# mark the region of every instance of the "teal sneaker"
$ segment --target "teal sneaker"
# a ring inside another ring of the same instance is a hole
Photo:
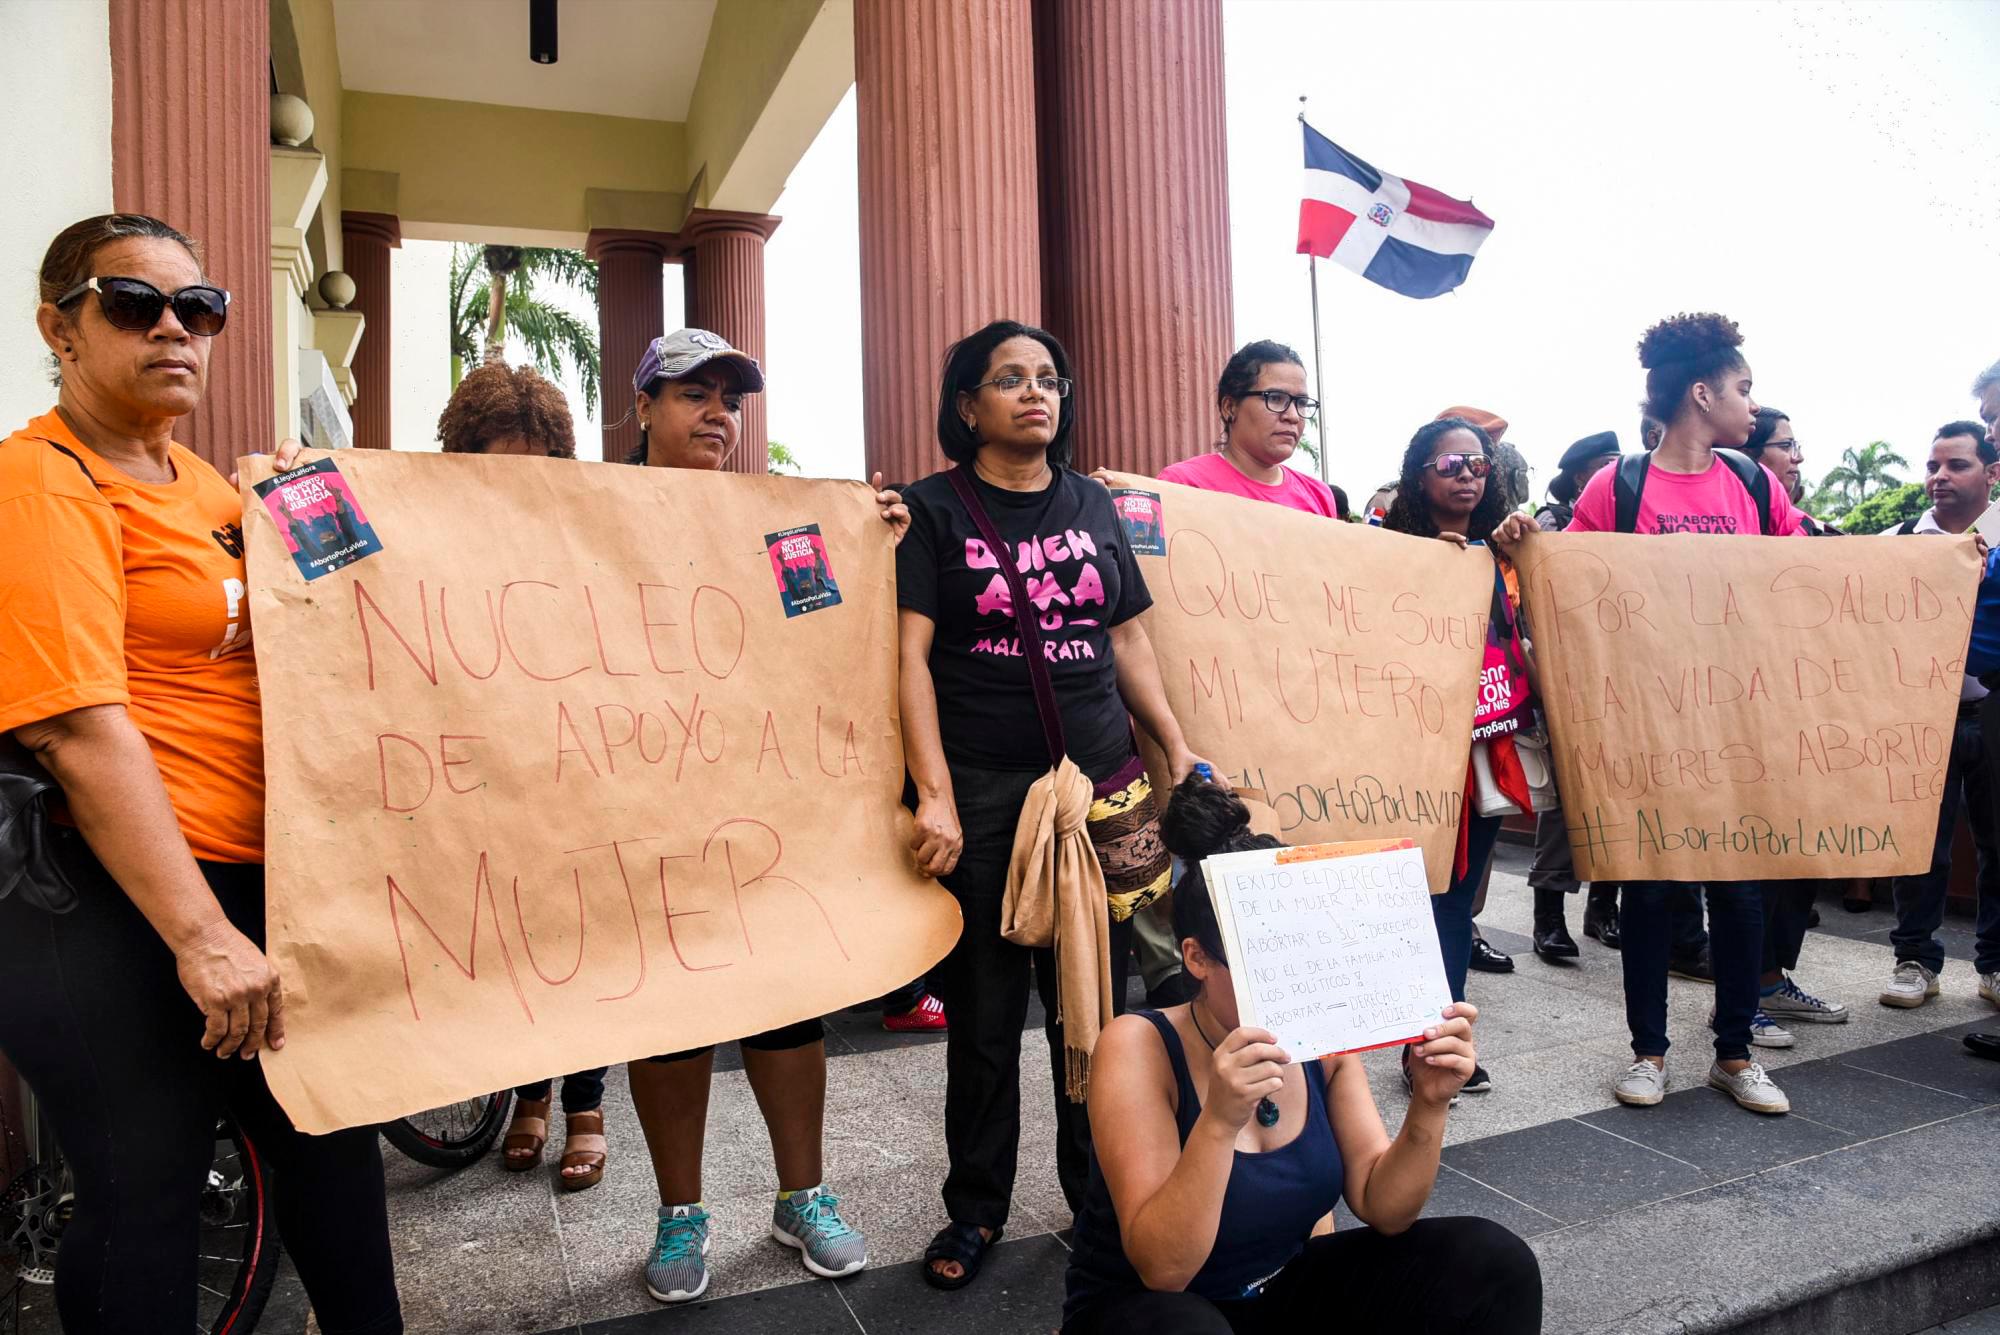
[[[700,1298],[710,1282],[705,1259],[710,1247],[709,1214],[700,1204],[659,1207],[657,1236],[645,1274],[646,1288],[653,1298],[664,1303],[681,1303]]]
[[[776,1204],[770,1233],[774,1240],[801,1253],[804,1266],[815,1275],[834,1280],[860,1271],[867,1263],[865,1237],[842,1219],[837,1195],[823,1185],[793,1193],[789,1199],[780,1199]]]

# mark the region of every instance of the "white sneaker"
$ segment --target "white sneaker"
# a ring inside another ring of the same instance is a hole
[[[1633,1106],[1651,1106],[1659,1104],[1664,1096],[1666,1081],[1663,1067],[1643,1058],[1634,1062],[1614,1085],[1614,1095],[1619,1102]]]
[[[2000,1008],[2000,971],[1979,974],[1980,983],[1977,995]]]
[[[1794,1046],[1796,1039],[1792,1033],[1774,1022],[1764,1010],[1759,1009],[1753,1017],[1750,1042],[1753,1046],[1776,1049],[1782,1049]]]
[[[1760,1063],[1751,1061],[1746,1067],[1735,1073],[1726,1072],[1719,1062],[1712,1064],[1707,1084],[1728,1094],[1741,1106],[1751,1111],[1766,1114],[1784,1114],[1790,1111],[1789,1100],[1770,1078]]]
[[[1784,976],[1776,992],[1762,998],[1761,1008],[1773,1016],[1792,1021],[1827,1023],[1845,1023],[1849,1017],[1848,1009],[1844,1004],[1819,998],[1802,990],[1790,976]]]
[[[1902,960],[1897,963],[1888,987],[1883,990],[1879,998],[1882,1005],[1900,1008],[1916,1008],[1940,994],[1937,974],[1915,960]]]

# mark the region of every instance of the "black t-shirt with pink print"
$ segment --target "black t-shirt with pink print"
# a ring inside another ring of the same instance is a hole
[[[1052,485],[1038,492],[1012,492],[971,478],[1000,536],[1011,547],[1038,612],[1038,626],[1058,701],[1069,755],[1096,781],[1109,776],[1132,752],[1131,728],[1117,685],[1109,629],[1150,608],[1152,601],[1105,487],[1066,468],[1056,468]],[[930,662],[945,753],[953,763],[1001,770],[1043,770],[1048,758],[1005,577],[945,475],[940,472],[903,489],[913,522],[897,553],[898,603],[931,619],[935,626]]]

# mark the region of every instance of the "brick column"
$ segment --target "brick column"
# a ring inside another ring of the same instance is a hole
[[[1061,256],[1065,281],[1049,290],[1048,323],[1072,352],[1085,410],[1078,423],[1077,463],[1148,474],[1206,448],[1216,431],[1214,384],[1233,348],[1221,0],[1035,0],[1043,162],[1054,177],[1055,208],[1044,209],[1043,253]]]
[[[602,459],[620,463],[640,440],[636,417],[625,420],[634,403],[631,378],[646,347],[665,331],[662,292],[664,260],[677,247],[673,236],[657,232],[593,229],[587,239],[586,254],[599,265],[599,311],[601,374]]]
[[[905,483],[940,467],[935,434],[938,367],[948,344],[997,317],[1039,323],[1042,311],[1032,17],[1029,0],[863,0],[855,6],[863,364],[868,468]]]
[[[201,242],[207,276],[233,293],[229,324],[213,346],[203,406],[176,426],[175,437],[228,474],[237,456],[275,447],[270,271],[269,6],[227,0],[109,0],[114,208],[159,217]]]
[[[737,349],[766,364],[763,245],[781,220],[773,216],[697,209],[690,213],[681,235],[683,242],[691,242],[694,262],[687,325],[717,333]],[[768,470],[768,411],[764,394],[745,396],[740,445],[725,467],[729,471],[760,474]]]
[[[352,410],[355,447],[386,449],[393,447],[391,394],[393,359],[392,312],[392,249],[400,247],[400,223],[393,215],[349,211],[342,214],[343,263],[357,290],[350,308],[364,315],[363,333],[352,364],[356,395]]]

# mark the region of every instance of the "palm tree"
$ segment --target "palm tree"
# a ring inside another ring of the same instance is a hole
[[[579,252],[556,248],[488,246],[455,244],[449,274],[452,385],[454,390],[470,364],[503,359],[508,334],[518,337],[535,363],[563,374],[574,374],[583,391],[587,412],[595,413],[600,392],[601,362],[596,329],[561,307],[536,295],[536,282],[579,290],[595,301],[598,289],[598,267]]]
[[[800,462],[788,446],[774,440],[767,443],[767,472],[774,474],[798,475],[802,470]]]
[[[1896,467],[1909,467],[1909,462],[1886,441],[1875,441],[1858,450],[1851,447],[1843,451],[1840,464],[1826,474],[1820,488],[1837,492],[1848,507],[1859,504],[1887,487],[1901,485],[1901,480],[1889,471]]]

